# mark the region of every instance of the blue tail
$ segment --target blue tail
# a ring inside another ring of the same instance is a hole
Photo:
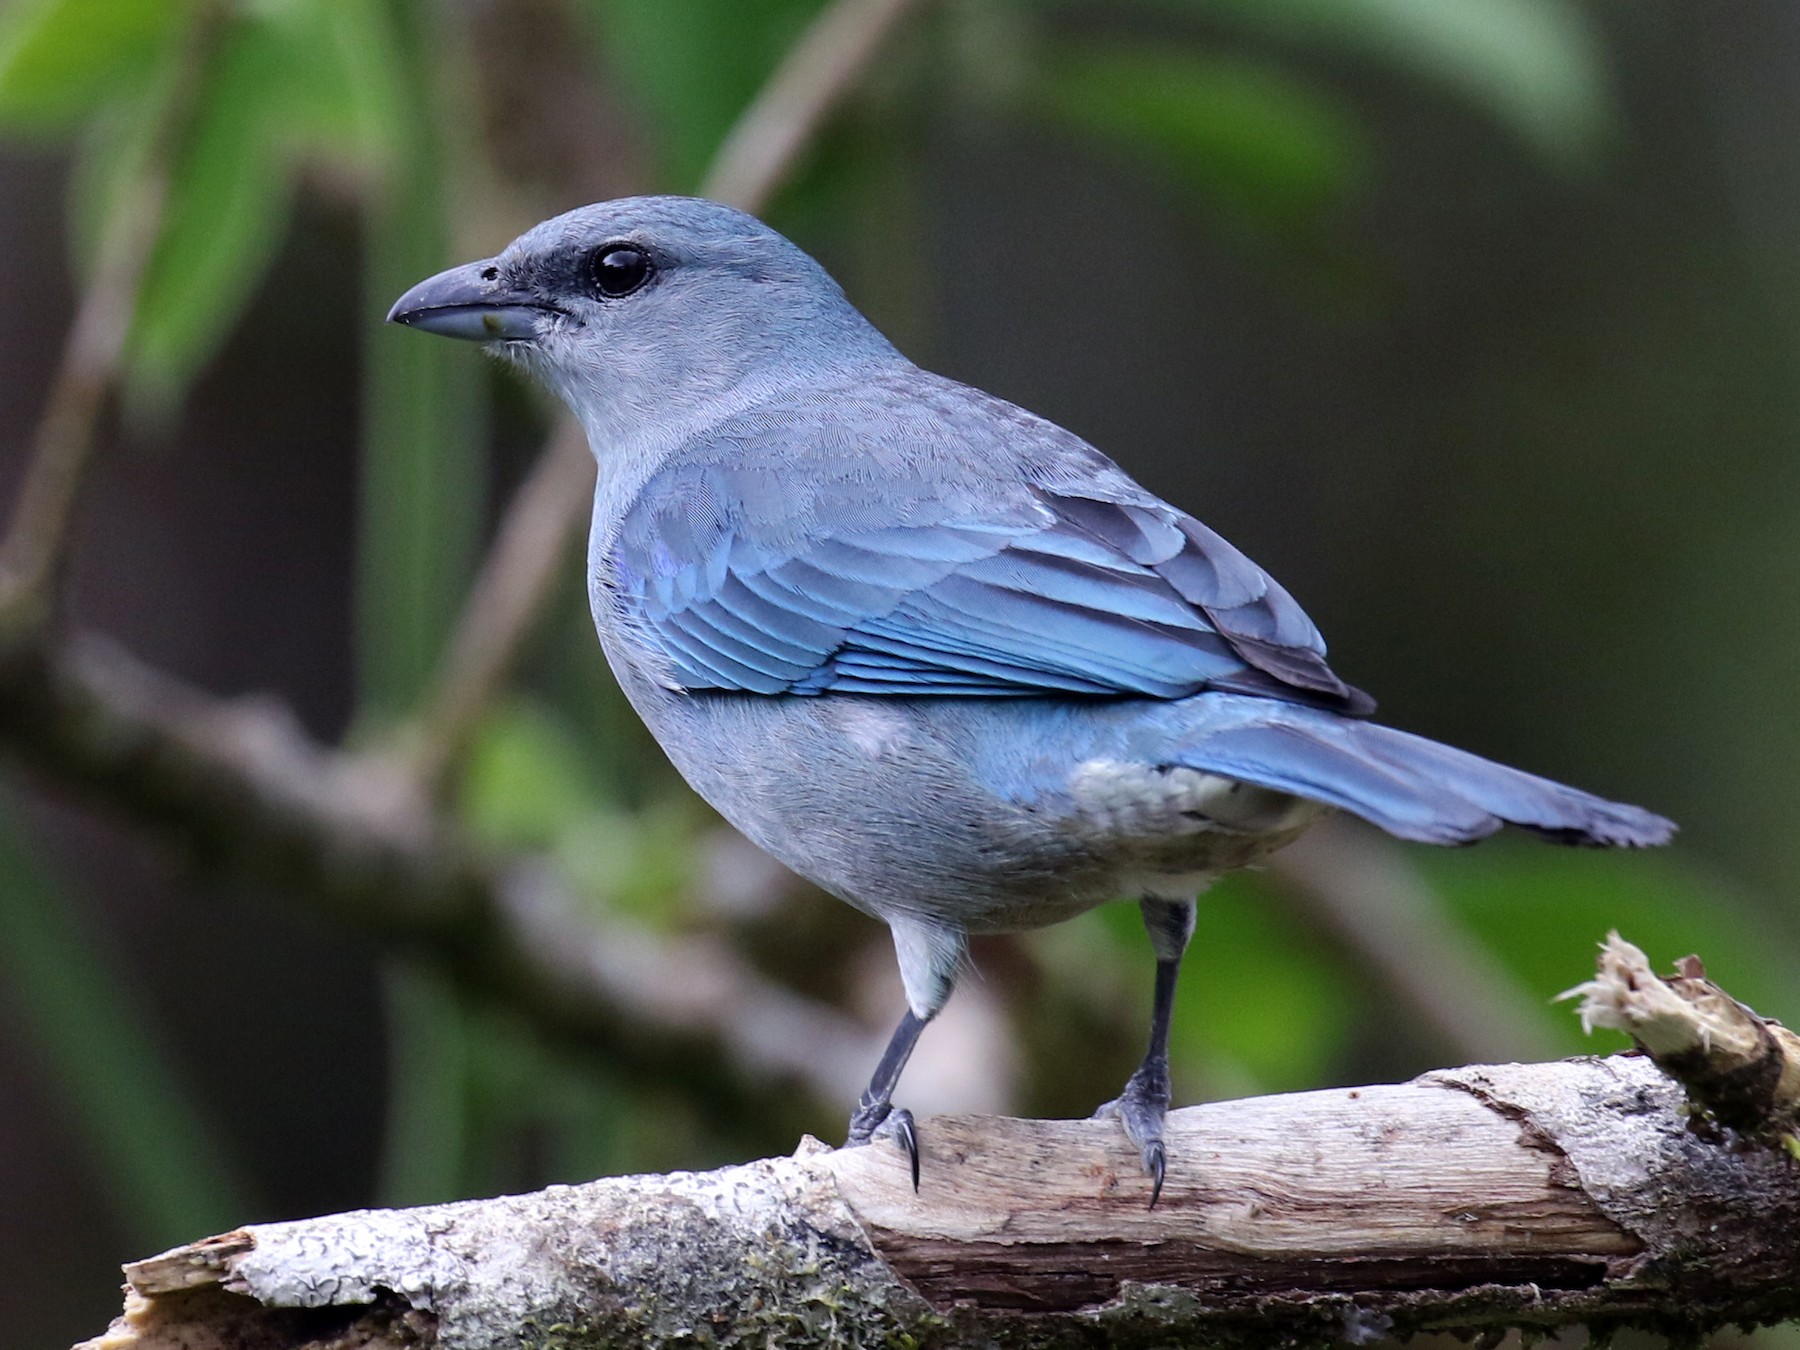
[[[1677,828],[1671,821],[1638,807],[1616,803],[1403,731],[1311,708],[1262,702],[1257,717],[1209,729],[1186,744],[1172,757],[1176,762],[1333,805],[1363,818],[1401,838],[1437,844],[1461,844],[1481,839],[1509,823],[1560,843],[1597,846],[1650,846],[1668,842]]]

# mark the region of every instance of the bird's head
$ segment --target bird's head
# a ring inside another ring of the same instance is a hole
[[[585,206],[535,226],[494,257],[442,272],[407,291],[388,313],[389,321],[443,335],[477,341],[525,366],[561,395],[587,425],[592,440],[628,435],[640,427],[700,415],[723,399],[748,399],[782,384],[900,358],[848,301],[835,281],[807,254],[752,216],[712,201],[644,196]]]

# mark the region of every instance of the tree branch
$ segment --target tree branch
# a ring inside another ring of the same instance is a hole
[[[1600,1026],[1625,1032],[1664,1071],[1685,1087],[1698,1122],[1715,1124],[1754,1139],[1779,1144],[1800,1159],[1800,1034],[1755,1013],[1707,978],[1699,956],[1684,957],[1668,981],[1654,976],[1644,952],[1614,932],[1602,944],[1597,977],[1564,993],[1561,998],[1580,998],[1578,1010],[1585,1031]]]
[[[513,497],[460,616],[433,687],[427,692],[417,726],[395,738],[412,760],[413,772],[428,793],[440,793],[452,768],[460,762],[479,723],[510,678],[525,642],[538,624],[562,566],[570,560],[570,546],[578,524],[589,512],[595,469],[582,427],[567,415],[560,417],[552,438]]]
[[[1687,1129],[1680,1090],[1643,1058],[1458,1069],[1395,1085],[1226,1102],[1178,1111],[1169,1118],[1171,1172],[1161,1205],[1150,1210],[1135,1155],[1114,1122],[942,1117],[922,1122],[925,1187],[915,1196],[902,1155],[887,1143],[833,1153],[810,1141],[798,1155],[700,1174],[618,1178],[517,1197],[250,1227],[129,1266],[126,1314],[86,1350],[318,1345],[502,1347],[544,1343],[601,1347],[685,1344],[1114,1346],[1369,1342],[1386,1333],[1639,1325],[1681,1333],[1800,1314],[1800,1173],[1781,1152],[1705,1140]]]
[[[843,98],[856,84],[890,36],[923,0],[838,0],[821,13],[793,47],[724,140],[701,187],[700,195],[758,212],[783,182]]]
[[[0,631],[0,740],[28,763],[184,847],[202,864],[299,896],[346,924],[446,964],[470,991],[514,1009],[552,1038],[601,1050],[625,1072],[655,1081],[703,1083],[697,1098],[729,1120],[749,1111],[792,1122],[797,1094],[814,1104],[851,1101],[878,1046],[842,1014],[770,985],[720,944],[664,939],[583,905],[548,868],[490,858],[432,812],[408,775],[390,759],[328,751],[309,740],[282,706],[265,701],[224,702],[149,669],[103,639],[75,638],[49,649],[31,640],[7,645]]]

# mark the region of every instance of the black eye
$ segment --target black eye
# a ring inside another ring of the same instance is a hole
[[[617,298],[628,295],[642,287],[652,275],[653,267],[650,257],[640,248],[627,244],[613,244],[601,247],[593,255],[591,264],[595,284],[602,297]]]

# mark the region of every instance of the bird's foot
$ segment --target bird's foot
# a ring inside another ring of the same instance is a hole
[[[1164,1123],[1172,1094],[1165,1065],[1145,1064],[1129,1079],[1120,1097],[1101,1106],[1094,1114],[1094,1118],[1116,1117],[1121,1123],[1128,1138],[1139,1151],[1144,1171],[1152,1181],[1151,1208],[1156,1206],[1166,1177],[1167,1157],[1164,1139]]]
[[[920,1154],[915,1123],[911,1112],[904,1108],[895,1108],[890,1100],[872,1101],[865,1097],[851,1117],[846,1146],[853,1147],[867,1144],[877,1137],[892,1139],[908,1157],[913,1190],[917,1193],[920,1185]]]

